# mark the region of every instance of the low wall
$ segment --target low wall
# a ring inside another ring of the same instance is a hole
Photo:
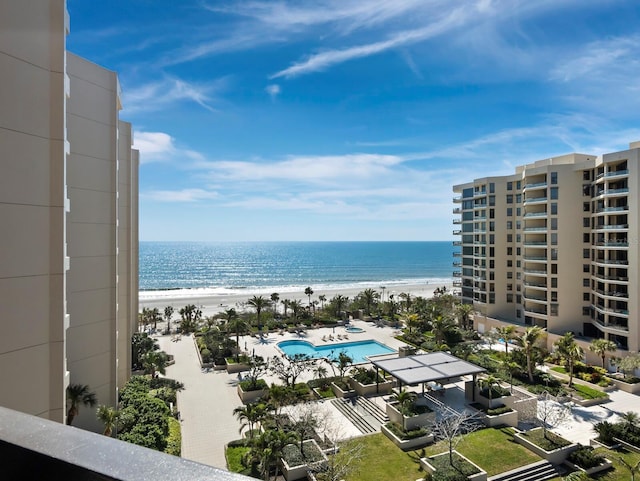
[[[377,384],[362,384],[356,380],[350,377],[349,382],[351,388],[355,390],[358,395],[363,396],[370,396],[378,394],[389,394],[392,390],[394,383],[393,381],[389,381],[381,382]]]
[[[381,430],[394,444],[404,451],[416,449],[427,445],[433,443],[434,439],[433,433],[426,434],[426,435],[411,439],[403,440],[399,438],[390,430],[386,426],[382,425]]]
[[[414,416],[404,416],[397,408],[398,403],[396,402],[386,403],[386,413],[390,421],[398,424],[402,426],[407,430],[412,430],[431,425],[435,420],[435,412],[431,411]]]
[[[483,419],[485,426],[490,427],[495,427],[499,426],[506,425],[513,427],[518,427],[518,412],[514,410],[509,412],[497,415],[485,415]]]
[[[262,389],[251,391],[244,391],[238,383],[237,392],[239,396],[243,403],[247,404],[255,401],[266,395],[267,391],[268,390]]]
[[[551,451],[547,451],[533,443],[520,433],[515,433],[514,438],[518,443],[526,447],[531,451],[550,462],[551,464],[558,465],[566,461],[567,458],[570,453],[578,448],[578,445],[574,443],[562,448]]]
[[[468,480],[473,481],[487,481],[487,472],[483,470],[478,466],[467,458],[458,452],[454,450],[453,452],[470,464],[476,467],[480,471],[473,475],[467,477]],[[429,458],[420,458],[420,464],[423,469],[433,475],[436,471],[435,467],[429,463]],[[449,456],[449,452],[445,452],[432,457]]]

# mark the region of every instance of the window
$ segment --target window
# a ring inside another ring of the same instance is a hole
[[[522,248],[518,247],[516,249],[516,255],[519,256],[521,255],[521,249]]]
[[[557,288],[558,286],[558,279],[556,278],[552,278],[551,281],[551,287],[553,288]]]
[[[494,279],[495,281],[495,273],[494,271],[490,271],[489,276],[489,280],[493,281]]]
[[[516,290],[517,292],[521,292],[521,284],[517,284],[516,286]]]
[[[588,278],[584,278],[583,281],[583,287],[590,287],[590,282]]]
[[[516,275],[516,280],[520,280],[521,278],[521,272],[517,272]]]
[[[521,215],[521,209],[522,208],[518,207],[516,209],[516,214],[519,218]]]
[[[516,184],[516,190],[520,190],[521,188],[521,181],[517,181]]]
[[[552,291],[551,294],[551,301],[553,302],[557,302],[558,300],[558,292],[556,291]]]
[[[521,194],[517,194],[515,198],[516,199],[516,203],[521,203],[522,201],[522,196]]]
[[[557,304],[553,304],[553,302],[550,306],[550,315],[553,316],[558,316],[559,309],[559,305]]]
[[[495,195],[490,195],[489,198],[489,205],[491,206],[495,206]]]
[[[507,190],[510,191],[513,189],[513,183],[511,182],[507,182]]]
[[[590,265],[588,264],[583,264],[583,273],[589,273],[590,269]]]
[[[489,215],[490,219],[494,219],[495,217],[495,209],[490,209],[489,211]]]
[[[556,185],[558,182],[558,173],[556,172],[551,172],[551,176],[550,174],[551,179],[551,183],[552,185]]]
[[[513,291],[513,285],[511,284],[507,284],[507,291]]]
[[[583,249],[583,258],[586,259],[590,258],[590,249],[586,248],[588,249]]]
[[[512,279],[513,277],[513,273],[514,272],[510,271],[508,272],[507,273],[507,279]],[[511,261],[508,261],[508,263],[511,263]],[[509,267],[511,267],[510,265]]]
[[[511,247],[507,247],[507,255],[512,256],[513,254],[513,248]]]
[[[506,196],[506,200],[507,204],[512,204],[513,202],[513,195],[510,194]]]
[[[558,195],[558,189],[557,187],[553,187],[551,188],[550,189],[550,198],[554,200],[556,200],[559,198]]]
[[[490,183],[489,186],[489,191],[491,194],[495,193],[495,183]]]
[[[553,248],[550,250],[551,256],[551,260],[557,260],[558,256],[558,250],[557,248]]]
[[[508,209],[507,207],[507,214],[505,214],[509,217],[511,217],[513,214],[513,210],[510,206]]]
[[[557,215],[558,211],[558,204],[556,203],[552,203],[551,206],[551,214],[553,215]]]
[[[513,228],[513,224],[512,221],[507,221],[506,224],[506,228],[509,230]]]
[[[518,244],[521,240],[521,236],[520,234],[516,234],[516,241]]]
[[[519,268],[521,267],[521,262],[522,261],[518,260],[516,262],[516,267]]]
[[[590,210],[590,203],[588,202],[583,202],[583,211],[585,212],[589,212]]]
[[[490,293],[489,296],[489,303],[491,304],[495,304],[495,293]]]
[[[556,233],[551,233],[551,245],[557,245],[558,243],[558,234]]]
[[[519,310],[516,310],[516,316],[517,318],[521,318],[522,317],[522,313],[521,310],[517,309]]]
[[[495,292],[495,285],[494,283],[490,283],[489,287],[489,291],[491,292]]]
[[[558,219],[554,217],[552,218],[551,219],[551,230],[557,230],[558,228]]]
[[[513,294],[507,294],[506,297],[506,302],[509,303],[513,303]]]
[[[495,231],[495,222],[493,221],[492,220],[489,224],[489,231],[491,232]]]
[[[583,180],[587,181],[590,180],[590,172],[589,170],[585,170],[584,172],[583,170]]]
[[[588,233],[584,233],[583,236],[583,243],[589,243],[590,241],[590,237]]]
[[[519,305],[520,303],[521,305],[522,301],[521,295],[516,295],[516,301]]]
[[[489,235],[489,242],[490,244],[494,244],[495,242],[495,236],[496,235],[493,234]]]
[[[551,273],[553,274],[557,274],[558,272],[558,265],[554,263],[552,263],[551,266]]]
[[[584,217],[583,220],[583,227],[584,227],[588,228],[590,225],[590,218],[588,217]]]
[[[585,316],[589,316],[590,314],[590,308],[588,307],[582,307],[582,314]]]
[[[590,294],[588,292],[584,292],[586,293],[583,293],[583,301],[590,301]]]
[[[489,267],[490,269],[494,269],[495,267],[495,262],[492,258],[489,262]]]
[[[517,220],[516,223],[516,228],[517,230],[521,229],[521,221]]]
[[[512,241],[513,243],[513,235],[511,234],[507,234],[507,242],[511,243]]]
[[[494,247],[490,247],[489,250],[489,256],[491,257],[495,257],[495,249]]]

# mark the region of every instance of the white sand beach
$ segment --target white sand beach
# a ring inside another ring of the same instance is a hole
[[[202,309],[204,316],[211,316],[230,308],[241,310],[243,306],[254,294],[250,292],[239,294],[213,294],[197,289],[186,289],[182,290],[156,291],[140,291],[139,302],[139,309],[145,308],[157,308],[162,312],[165,307],[171,305],[177,310],[189,304],[194,304]],[[390,295],[397,297],[401,293],[407,293],[414,297],[421,297],[428,298],[432,297],[435,289],[445,287],[449,292],[453,287],[451,283],[427,284],[413,284],[391,285],[384,288],[384,299],[388,300]],[[319,290],[314,289],[312,300],[317,300],[319,295],[324,295],[327,301],[339,294],[352,298],[367,288],[372,288],[382,295],[383,291],[380,284],[359,286],[358,288],[330,288]],[[280,299],[299,300],[305,305],[308,301],[308,296],[304,294],[304,287],[297,291],[291,291],[279,293]],[[256,293],[265,297],[270,299],[270,294]]]

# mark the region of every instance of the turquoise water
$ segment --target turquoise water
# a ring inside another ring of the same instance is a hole
[[[340,352],[344,352],[352,359],[355,364],[368,362],[367,356],[396,353],[396,351],[383,344],[373,340],[358,341],[342,343],[324,344],[316,346],[307,341],[295,340],[278,342],[277,347],[281,350],[288,356],[292,356],[296,354],[302,354],[307,355],[312,358],[324,358],[335,359],[339,356]]]
[[[252,295],[293,292],[312,286],[315,291],[330,288],[358,289],[365,285],[384,285],[390,289],[401,289],[402,285],[427,283],[438,284],[451,282],[452,243],[444,242],[139,242],[139,284],[141,290],[199,289],[199,294],[243,294]]]

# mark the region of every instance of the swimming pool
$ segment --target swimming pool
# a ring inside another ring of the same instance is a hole
[[[315,346],[308,341],[296,340],[280,341],[277,346],[285,355],[290,356],[297,354],[304,354],[314,358],[322,358],[337,359],[339,353],[344,351],[347,355],[353,359],[353,363],[355,364],[368,362],[367,357],[369,356],[395,353],[396,351],[381,343],[374,340],[356,341],[352,342],[324,344]]]
[[[345,328],[346,331],[350,333],[361,333],[365,332],[364,329],[357,327],[351,326],[349,326]]]

